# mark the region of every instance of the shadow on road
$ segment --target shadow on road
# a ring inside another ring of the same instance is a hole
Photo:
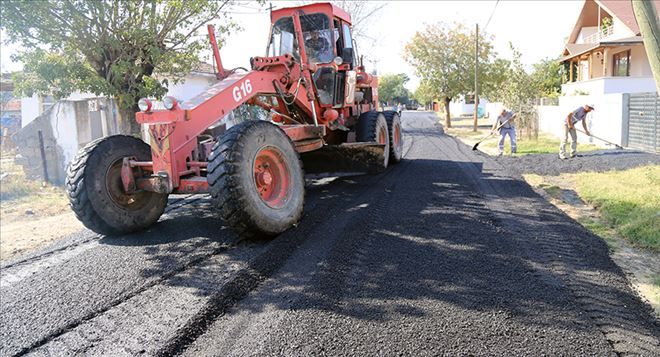
[[[319,323],[318,313],[337,315],[370,322],[400,321],[406,317],[462,324],[467,320],[472,324],[482,324],[481,329],[512,333],[516,328],[561,329],[593,333],[598,328],[583,314],[585,307],[580,304],[580,294],[594,292],[593,308],[625,302],[639,307],[637,296],[624,286],[603,284],[593,275],[618,280],[623,274],[608,258],[606,245],[560,212],[549,208],[540,216],[533,210],[528,211],[521,207],[501,207],[504,214],[514,225],[506,224],[482,203],[498,193],[507,193],[509,199],[524,202],[540,198],[522,181],[484,174],[480,162],[409,159],[379,177],[357,177],[321,192],[319,200],[324,202],[324,195],[331,198],[311,212],[307,212],[299,227],[284,234],[273,241],[265,254],[248,262],[250,274],[242,277],[241,283],[224,290],[213,299],[213,306],[200,312],[177,341],[164,351],[178,353],[180,346],[191,342],[205,331],[215,319],[267,278],[277,278],[276,288],[263,288],[234,307],[234,311],[262,312],[266,307],[289,311],[309,311],[296,324],[308,326],[309,331],[341,328]],[[632,320],[614,315],[610,320],[632,331],[650,331],[649,319]],[[295,250],[306,244],[322,246],[325,240],[332,240],[328,252],[311,251],[297,256]],[[579,273],[580,277],[567,282],[567,274]],[[576,240],[577,244],[564,246],[566,238]],[[487,192],[479,192],[484,185],[492,189]],[[412,136],[419,134],[413,130],[405,132]],[[430,133],[420,131],[426,138]]]

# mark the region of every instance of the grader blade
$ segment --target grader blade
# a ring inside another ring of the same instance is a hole
[[[327,145],[318,150],[301,154],[304,169],[306,174],[311,174],[316,177],[325,176],[348,176],[382,172],[386,167],[384,166],[385,156],[389,154],[385,151],[386,145],[374,142],[360,143],[346,143],[339,145]]]

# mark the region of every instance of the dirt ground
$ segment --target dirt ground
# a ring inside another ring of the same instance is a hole
[[[61,192],[48,192],[41,197],[3,202],[1,206],[0,233],[0,261],[5,261],[47,245],[65,236],[85,228],[74,216]]]

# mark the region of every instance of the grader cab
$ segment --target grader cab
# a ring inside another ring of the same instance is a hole
[[[297,7],[279,9],[271,12],[271,33],[266,56],[250,58],[251,70],[224,69],[216,42],[213,27],[209,25],[209,35],[217,68],[218,82],[196,97],[182,103],[171,97],[162,98],[163,110],[155,110],[155,101],[145,98],[140,100],[136,120],[148,127],[150,146],[135,137],[119,135],[111,136],[94,141],[81,150],[69,166],[67,180],[67,191],[73,211],[86,227],[101,234],[119,234],[141,230],[155,223],[163,213],[169,194],[210,193],[215,207],[227,224],[240,234],[248,237],[277,235],[294,225],[302,215],[305,183],[302,161],[307,173],[375,173],[401,160],[403,143],[399,116],[395,111],[378,111],[377,78],[367,73],[357,55],[356,44],[352,38],[350,15],[332,3],[319,3]],[[265,109],[269,120],[245,120],[224,131],[218,129],[232,111],[245,103]]]

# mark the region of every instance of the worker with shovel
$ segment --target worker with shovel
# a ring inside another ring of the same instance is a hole
[[[499,130],[500,138],[498,145],[499,147],[499,156],[502,156],[504,152],[504,146],[507,134],[509,136],[511,147],[511,152],[512,154],[516,153],[516,133],[514,123],[513,123],[515,115],[512,111],[509,111],[504,107],[497,119],[493,124],[491,131]]]
[[[570,158],[575,157],[577,145],[577,132],[575,126],[576,123],[581,121],[584,131],[587,136],[591,136],[586,123],[586,114],[594,110],[594,105],[588,104],[576,109],[567,115],[564,125],[564,134],[560,146],[559,158],[563,160],[567,158],[565,149],[568,139],[569,134],[571,138],[571,147]]]

